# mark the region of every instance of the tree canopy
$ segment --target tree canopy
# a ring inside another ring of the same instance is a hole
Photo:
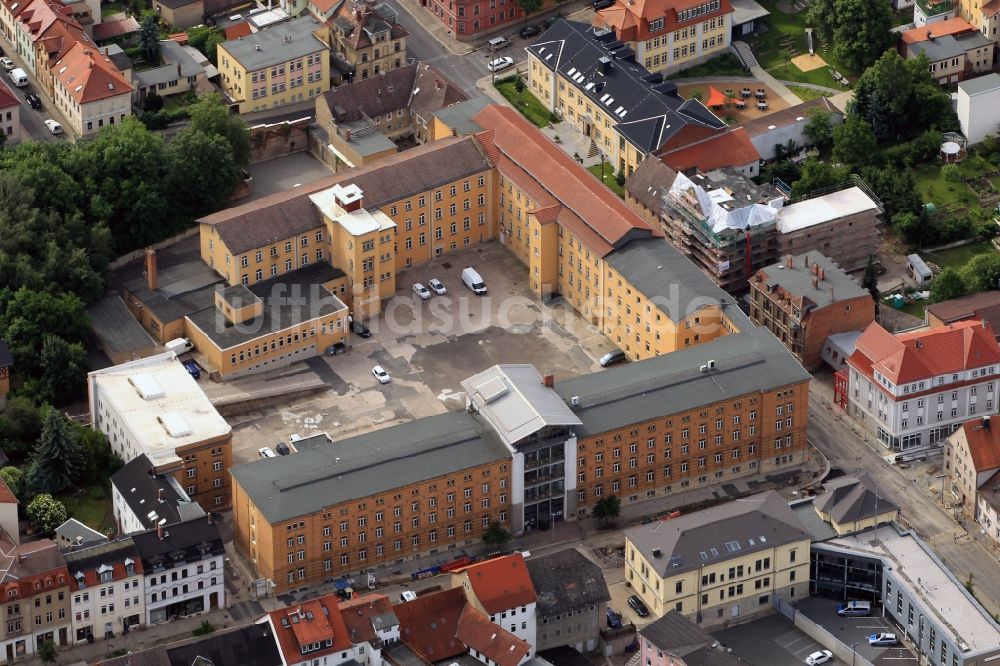
[[[814,27],[821,39],[833,45],[833,52],[836,58],[854,71],[860,71],[876,60],[894,41],[892,8],[888,3],[865,0],[813,0],[806,17]]]
[[[44,418],[41,435],[32,453],[31,460],[26,476],[27,483],[32,492],[58,494],[71,488],[80,477],[83,460],[78,442],[69,423],[63,415],[55,409],[49,408]]]
[[[951,267],[946,267],[936,276],[931,284],[930,293],[930,301],[933,303],[949,300],[963,296],[967,293],[964,281],[959,271]]]
[[[621,503],[619,498],[615,495],[608,495],[597,501],[592,511],[592,515],[600,522],[602,527],[606,528],[613,524],[616,519],[620,516],[621,508]]]
[[[65,506],[51,495],[47,493],[43,493],[36,496],[27,506],[25,512],[36,533],[45,534],[51,534],[60,525],[67,520],[68,516]]]

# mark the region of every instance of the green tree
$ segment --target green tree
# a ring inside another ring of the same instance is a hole
[[[827,145],[833,140],[833,113],[821,107],[810,107],[806,112],[808,120],[803,130],[804,135],[815,145],[822,147]]]
[[[490,523],[489,527],[485,530],[482,536],[482,541],[486,544],[495,547],[502,547],[512,540],[512,536],[509,531],[504,528],[499,522],[494,521]]]
[[[930,301],[933,303],[949,300],[963,296],[967,294],[967,288],[959,271],[952,267],[946,267],[936,276],[931,284],[930,292]]]
[[[167,146],[166,156],[170,165],[169,174],[170,190],[179,202],[183,202],[185,212],[194,218],[219,208],[227,202],[241,180],[241,170],[235,161],[231,147],[224,137],[188,127],[177,134]]]
[[[200,131],[210,135],[222,136],[231,145],[234,162],[239,168],[244,168],[250,163],[251,151],[249,129],[244,121],[237,115],[232,114],[220,96],[216,94],[209,94],[200,96],[197,102],[189,108],[191,118],[190,127],[193,131]]]
[[[208,58],[213,64],[217,64],[217,49],[218,45],[224,42],[225,38],[222,31],[201,25],[187,30],[188,38],[188,43]]]
[[[885,219],[893,220],[898,213],[906,212],[918,216],[922,216],[923,202],[917,187],[912,169],[890,169],[873,166],[863,168],[860,174],[862,178],[874,192],[883,204]]]
[[[159,22],[154,13],[144,16],[141,22],[138,38],[140,50],[146,61],[154,65],[158,65],[160,61],[159,42]]]
[[[954,183],[961,182],[962,176],[958,166],[954,164],[946,164],[941,167],[940,172],[941,177],[946,181]]]
[[[893,44],[895,37],[891,30],[893,26],[893,12],[888,4],[864,0],[818,0],[811,5],[806,19],[815,27],[819,36],[833,45],[834,56],[853,71],[860,71],[872,63]]]
[[[26,514],[36,533],[41,534],[52,534],[57,527],[66,521],[68,517],[66,508],[62,503],[47,493],[43,493],[36,496],[28,505],[26,509]]]
[[[23,500],[23,488],[24,477],[23,473],[19,468],[11,466],[7,466],[0,469],[0,477],[11,491],[19,500]]]
[[[47,336],[55,336],[71,342],[82,341],[89,328],[89,322],[82,300],[71,294],[54,295],[21,287],[6,304],[6,311],[0,314],[0,330],[10,349],[19,372],[34,374],[41,372],[42,346]]]
[[[967,291],[971,294],[1000,288],[1000,254],[990,252],[974,256],[959,270]]]
[[[924,245],[926,233],[925,217],[906,211],[898,213],[890,218],[892,226],[905,238],[910,245],[915,246],[920,246]]]
[[[873,254],[869,254],[868,259],[861,283],[862,288],[866,289],[870,293],[877,305],[879,296],[878,281],[878,277],[875,262],[875,258]]]
[[[848,177],[848,172],[846,168],[813,159],[807,159],[801,166],[801,175],[792,185],[792,198],[805,195],[820,189],[843,183]]]
[[[0,448],[13,460],[23,460],[28,454],[32,446],[40,435],[42,424],[41,414],[33,402],[23,396],[15,396],[8,399],[6,407],[0,414]]]
[[[77,424],[72,424],[73,435],[76,440],[82,461],[81,474],[81,484],[90,485],[101,484],[122,467],[122,461],[112,450],[105,435],[99,431]]]
[[[612,494],[604,497],[596,502],[592,511],[592,515],[601,523],[602,528],[609,528],[620,515],[621,509],[621,505],[620,500],[617,496]]]
[[[42,661],[47,664],[56,662],[57,658],[57,650],[55,644],[52,639],[47,639],[38,647],[38,654]]]
[[[50,408],[45,414],[41,435],[32,453],[26,476],[28,486],[33,492],[58,494],[70,489],[79,478],[83,463],[79,443],[74,436],[68,420],[57,410]]]
[[[147,94],[143,101],[143,112],[150,112],[154,113],[162,109],[164,105],[163,98],[154,90],[150,90]]]
[[[905,117],[912,92],[913,83],[911,73],[905,62],[895,49],[889,49],[861,74],[855,87],[856,91],[851,113],[862,118],[872,126],[878,138],[883,139],[896,129],[896,122]]]
[[[542,8],[543,4],[543,0],[516,0],[517,5],[525,12],[525,24],[529,15],[536,12]]]
[[[878,148],[875,136],[869,123],[856,116],[848,116],[843,123],[837,126],[833,131],[833,159],[846,165],[852,169],[857,169],[870,163],[878,153]]]
[[[81,343],[70,343],[57,336],[48,335],[44,337],[40,358],[42,369],[41,377],[26,382],[26,390],[39,403],[65,404],[86,394],[86,378],[88,370],[88,359],[86,351]]]

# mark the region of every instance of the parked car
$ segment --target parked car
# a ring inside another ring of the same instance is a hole
[[[200,369],[196,362],[189,359],[182,362],[183,366],[192,377],[196,380],[200,378]]]
[[[506,55],[501,57],[497,58],[488,63],[487,67],[490,72],[498,72],[510,67],[514,64],[514,59]]]
[[[41,102],[40,97],[36,94],[32,92],[28,92],[25,96],[25,98],[30,107],[34,109],[37,109],[41,107]]]
[[[595,11],[599,11],[605,9],[614,5],[614,0],[594,0],[593,5]]]
[[[357,320],[352,320],[351,325],[351,329],[354,333],[360,337],[365,338],[371,337],[371,332],[369,328],[362,322]]]
[[[622,627],[622,616],[609,607],[606,610],[607,619],[607,623],[608,627],[617,629]]]
[[[278,442],[275,447],[275,450],[279,456],[284,456],[290,454],[290,449],[288,445],[283,442]]]
[[[435,278],[431,278],[428,283],[429,288],[437,295],[443,295],[447,293],[446,287],[439,280]]]
[[[414,284],[412,289],[415,294],[422,300],[426,300],[431,298],[431,293],[423,284],[418,282]]]
[[[463,268],[462,276],[462,280],[465,285],[477,295],[485,295],[487,292],[487,288],[483,279],[480,275],[472,266]]]
[[[602,367],[607,367],[621,363],[627,360],[625,353],[621,350],[616,349],[603,355],[599,360],[599,365]]]
[[[260,458],[270,458],[277,457],[273,450],[268,447],[263,447],[258,450]]]
[[[529,25],[522,28],[518,33],[521,38],[529,38],[537,35],[542,32],[542,28],[537,25]]]
[[[542,30],[546,30],[556,23],[559,17],[547,17],[542,23]]]
[[[417,599],[417,593],[411,590],[407,590],[400,593],[400,602],[403,603],[413,601]]]
[[[326,350],[326,354],[329,356],[333,356],[345,353],[347,350],[347,345],[341,341],[330,346]]]
[[[645,617],[649,616],[649,610],[638,596],[634,595],[630,595],[627,600],[628,605],[641,617]]]
[[[828,650],[821,650],[811,654],[805,659],[805,663],[809,666],[817,666],[832,660],[833,658],[832,652]]]
[[[868,638],[869,645],[874,646],[895,646],[899,642],[895,634],[884,632],[870,635]]]
[[[62,129],[61,124],[54,120],[50,119],[45,119],[44,123],[49,130],[53,135],[58,135],[62,134]]]
[[[0,65],[2,65],[5,71],[9,71],[13,70],[16,66],[14,62],[8,57],[2,57],[0,60]]]
[[[487,45],[490,52],[496,52],[502,49],[509,47],[512,43],[505,37],[501,36],[490,39]]]
[[[871,615],[871,603],[867,601],[857,600],[853,600],[837,605],[837,613],[841,616],[866,617]]]
[[[372,370],[372,374],[377,380],[381,384],[387,384],[391,382],[391,378],[387,371],[379,365],[375,365]]]

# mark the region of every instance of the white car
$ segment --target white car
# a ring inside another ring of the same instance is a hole
[[[16,66],[14,62],[8,57],[2,57],[0,60],[0,65],[2,65],[5,71],[9,71],[13,70]]]
[[[391,379],[390,375],[386,371],[386,370],[379,365],[375,365],[372,370],[372,374],[377,380],[381,384],[386,384],[390,383]]]
[[[270,458],[277,457],[275,453],[271,448],[267,447],[263,447],[258,450],[260,458]]]
[[[435,294],[439,295],[443,295],[447,293],[446,287],[436,278],[430,279],[428,284],[430,288]]]
[[[418,282],[413,285],[413,291],[421,300],[426,300],[431,298],[431,293],[423,284]]]
[[[898,644],[898,640],[895,634],[891,633],[881,632],[882,633],[873,634],[868,637],[869,646],[894,646]]]
[[[502,56],[489,62],[487,66],[488,70],[492,72],[498,72],[510,67],[514,64],[513,58],[506,56]]]
[[[62,134],[62,129],[61,124],[54,120],[50,119],[46,119],[44,122],[45,125],[53,135],[57,135]]]
[[[833,658],[832,652],[828,650],[821,650],[823,651],[818,651],[811,654],[805,659],[805,663],[809,666],[815,666],[826,663],[832,660]]]

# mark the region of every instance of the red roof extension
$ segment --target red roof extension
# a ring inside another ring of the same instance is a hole
[[[494,614],[513,608],[536,602],[537,598],[524,558],[519,552],[515,554],[492,559],[465,567],[458,571],[467,575],[473,593],[487,613]]]

